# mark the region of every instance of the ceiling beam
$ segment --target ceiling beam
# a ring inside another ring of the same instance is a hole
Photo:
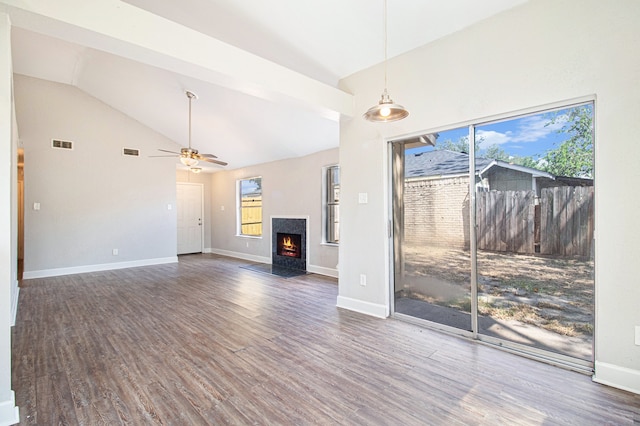
[[[0,11],[4,10],[11,18],[12,25],[66,41],[100,50],[163,69],[268,100],[311,109],[332,120],[339,120],[340,116],[353,117],[353,98],[350,94],[179,24],[118,0],[87,1],[83,0],[0,0]]]

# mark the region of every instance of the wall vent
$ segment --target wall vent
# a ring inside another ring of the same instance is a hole
[[[140,156],[140,150],[138,149],[127,148],[123,148],[122,154],[125,156],[136,156],[136,157]]]
[[[52,148],[65,149],[69,150],[73,150],[73,142],[69,141],[60,140],[54,139],[52,139]]]

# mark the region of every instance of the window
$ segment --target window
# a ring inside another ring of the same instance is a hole
[[[238,181],[238,211],[239,235],[258,236],[262,236],[262,198],[261,177],[255,177],[253,178],[243,179]]]
[[[340,174],[339,165],[324,168],[324,181],[323,190],[324,198],[323,202],[324,206],[323,210],[324,216],[324,242],[337,244],[339,241],[339,205],[340,183]]]

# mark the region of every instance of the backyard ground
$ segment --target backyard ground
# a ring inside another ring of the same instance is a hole
[[[557,258],[546,256],[478,251],[478,307],[479,315],[503,322],[516,322],[536,327],[590,346],[593,333],[593,292],[594,288],[593,269],[593,260],[576,258]],[[442,247],[404,246],[405,262],[402,296],[470,313],[470,251]]]

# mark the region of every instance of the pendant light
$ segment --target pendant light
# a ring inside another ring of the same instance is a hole
[[[382,94],[381,99],[378,104],[370,108],[363,116],[366,120],[374,122],[388,122],[400,120],[406,118],[410,113],[402,106],[393,102],[387,92],[387,0],[384,0],[384,90]]]

